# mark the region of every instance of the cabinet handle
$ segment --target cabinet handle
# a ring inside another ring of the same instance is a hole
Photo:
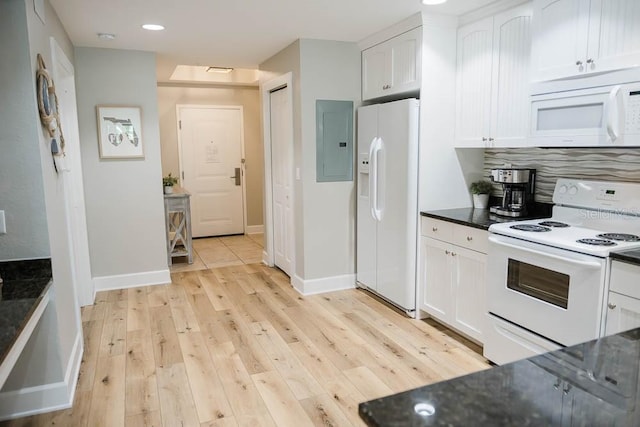
[[[558,378],[554,385],[553,386],[555,390],[558,390],[560,386],[561,382],[562,381]]]
[[[488,140],[486,137],[482,137],[482,141],[485,142]]]
[[[493,142],[494,140],[494,138],[490,137],[488,138],[489,142]]]
[[[612,303],[608,303],[608,308],[613,310],[614,309],[618,306],[617,305]]]
[[[577,62],[576,60],[576,65],[580,67],[581,66],[583,65],[583,62],[579,60]]]
[[[387,90],[391,88],[391,86],[389,85],[384,85],[383,88],[383,90]]]
[[[592,58],[588,58],[590,59],[587,59],[586,63],[589,64],[595,64],[595,62]]]
[[[437,232],[438,230],[438,228],[437,227],[433,227],[432,230],[433,232]]]
[[[448,255],[450,254],[450,251],[446,250],[445,249],[445,254]]]
[[[467,235],[466,240],[470,242],[471,241],[473,240],[473,237],[469,236],[468,237]]]
[[[571,389],[572,388],[570,384],[565,384],[565,386],[563,388],[563,392],[566,396],[568,394]]]
[[[452,257],[453,256],[456,256],[456,253],[455,252],[451,252]]]

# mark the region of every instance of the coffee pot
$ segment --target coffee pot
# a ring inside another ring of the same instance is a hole
[[[503,194],[501,204],[490,207],[490,212],[498,215],[510,217],[521,217],[527,215],[534,198],[536,169],[524,169],[506,168],[504,169],[491,169],[491,175],[492,181],[502,184]]]

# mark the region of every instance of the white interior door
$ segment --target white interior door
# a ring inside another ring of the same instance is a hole
[[[192,236],[197,237],[237,234],[244,234],[243,165],[243,140],[242,107],[234,107],[178,106],[179,131],[181,151],[182,185],[191,195]]]
[[[270,92],[270,114],[272,175],[274,259],[275,265],[291,276],[294,243],[292,206],[293,198],[292,178],[293,164],[293,154],[292,123],[289,88],[286,86],[280,89]]]
[[[80,307],[94,304],[94,289],[91,270],[82,171],[76,98],[74,70],[73,66],[55,40],[51,37],[51,47],[53,62],[53,74],[59,106],[60,125],[64,133],[66,148],[66,154],[61,166],[64,170],[62,177],[66,202],[67,218],[70,236],[72,273],[76,295]]]

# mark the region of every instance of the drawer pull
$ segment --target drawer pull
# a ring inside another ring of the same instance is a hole
[[[437,227],[433,227],[432,230],[433,232],[437,232],[438,230],[438,228]]]
[[[608,308],[613,310],[614,309],[618,306],[617,305],[612,303],[608,303]]]
[[[451,252],[452,257],[453,256],[456,256],[456,253],[455,252]]]
[[[466,240],[470,242],[471,240],[472,242],[473,238],[472,236],[468,236],[467,235]]]
[[[450,254],[450,251],[446,250],[445,249],[445,254],[448,255]]]

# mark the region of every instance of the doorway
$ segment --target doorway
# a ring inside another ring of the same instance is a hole
[[[270,266],[277,266],[291,277],[295,272],[295,258],[293,169],[294,148],[293,141],[293,117],[291,73],[271,80],[263,85],[262,90],[264,118],[266,214],[265,228],[265,246],[267,262]]]
[[[203,237],[241,234],[245,233],[246,217],[246,189],[244,175],[244,155],[243,110],[242,106],[177,105],[179,160],[182,186],[191,194],[191,220],[193,237]]]

